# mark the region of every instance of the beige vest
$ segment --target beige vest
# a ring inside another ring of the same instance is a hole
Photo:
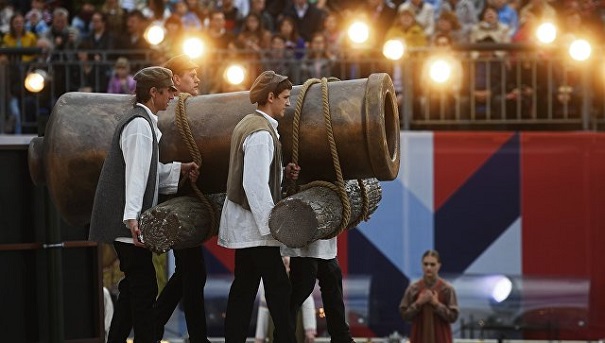
[[[239,205],[248,210],[250,209],[243,185],[243,167],[244,159],[243,144],[246,138],[252,133],[263,130],[269,132],[273,138],[274,148],[274,154],[271,167],[271,173],[269,177],[269,184],[274,202],[277,203],[281,198],[281,177],[282,161],[281,144],[275,133],[273,128],[268,120],[260,114],[255,112],[244,117],[236,126],[233,131],[231,139],[229,171],[227,185],[227,198],[231,201]]]

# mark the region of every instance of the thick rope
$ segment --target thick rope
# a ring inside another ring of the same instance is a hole
[[[298,165],[299,151],[299,143],[300,121],[304,100],[306,96],[308,88],[309,88],[316,83],[321,82],[321,80],[313,78],[306,81],[302,86],[299,96],[298,96],[294,114],[293,122],[292,139],[292,154],[291,161]],[[300,189],[295,181],[287,178],[286,185],[286,194],[291,195],[297,193]]]
[[[201,170],[202,164],[202,158],[201,153],[195,141],[188,121],[186,116],[185,105],[185,100],[191,96],[187,93],[180,93],[178,103],[178,105],[175,110],[175,119],[180,135],[185,142],[192,159],[199,167]],[[205,238],[210,238],[218,233],[218,229],[217,210],[213,203],[209,201],[207,197],[201,192],[196,183],[191,182],[191,185],[194,192],[205,208],[210,215],[210,226],[209,235]]]
[[[329,97],[327,84],[329,80],[326,78],[318,79],[314,78],[308,80],[304,83],[298,96],[294,114],[292,135],[293,139],[292,148],[292,162],[298,165],[300,118],[307,90],[314,84],[321,83],[322,95],[322,108],[327,132],[327,136],[336,177],[335,183],[324,181],[314,181],[304,185],[303,189],[307,189],[311,187],[325,187],[330,189],[337,193],[341,202],[343,207],[341,223],[337,231],[333,234],[326,238],[332,238],[344,231],[349,225],[348,224],[351,218],[351,205],[347,194],[333,131],[331,116],[329,108]],[[358,180],[363,200],[362,214],[355,220],[355,226],[362,220],[366,220],[369,209],[369,201],[365,187],[362,181]],[[296,186],[295,182],[291,182],[288,188],[288,194],[296,193],[299,189]],[[330,81],[338,79],[330,78]]]

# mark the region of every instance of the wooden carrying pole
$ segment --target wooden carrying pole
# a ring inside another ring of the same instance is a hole
[[[315,240],[331,238],[337,235],[343,219],[343,205],[337,193],[328,187],[314,186],[286,198],[277,203],[271,212],[269,220],[269,226],[273,237],[289,247],[296,248],[304,247]],[[357,180],[349,180],[344,183],[351,207],[351,217],[345,228],[351,228],[357,225],[363,219],[364,198]],[[367,215],[372,214],[376,209],[382,197],[382,189],[377,179],[365,179],[361,180],[367,196]]]

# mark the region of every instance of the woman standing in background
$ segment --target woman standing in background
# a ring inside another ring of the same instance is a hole
[[[422,257],[423,278],[411,284],[406,290],[399,307],[400,313],[403,319],[412,322],[412,329],[410,337],[410,343],[453,343],[451,324],[457,320],[459,312],[455,290],[452,286],[438,275],[441,264],[439,253],[434,250],[427,250]]]

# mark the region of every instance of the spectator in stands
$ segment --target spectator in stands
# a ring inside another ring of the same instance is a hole
[[[371,44],[370,48],[374,49],[378,49],[383,45],[386,32],[390,29],[396,20],[397,15],[397,11],[391,3],[384,0],[366,0],[365,4],[361,8],[362,13],[364,14],[368,21],[368,23],[371,28]]]
[[[271,41],[271,33],[262,26],[262,21],[258,14],[254,13],[250,13],[244,20],[236,38],[232,43],[231,47],[243,51],[247,51],[246,55],[253,57],[259,57],[263,49],[268,49]]]
[[[8,33],[2,37],[2,48],[32,48],[36,46],[37,37],[32,33],[25,30],[24,25],[24,18],[21,14],[17,13],[10,18],[10,29]],[[10,92],[8,107],[10,116],[8,126],[12,127],[12,133],[19,134],[23,133],[21,124],[22,114],[21,108],[23,104],[20,100],[22,95],[22,89],[21,84],[17,81],[16,84],[12,81],[9,88]],[[24,74],[26,70],[24,65],[17,61],[25,62],[29,62],[34,59],[34,55],[15,55],[12,59],[11,68],[6,68],[11,80],[20,80]],[[2,56],[3,61],[6,58]]]
[[[356,2],[363,2],[360,0],[318,0],[314,3],[316,3],[317,8],[327,12],[344,13],[350,11],[349,7],[354,9],[360,5]]]
[[[471,31],[470,40],[471,43],[478,43],[485,40],[486,38],[490,38],[495,43],[510,43],[509,27],[498,20],[498,13],[496,9],[490,5],[486,5],[480,15],[480,22],[474,26]],[[503,52],[499,51],[495,53],[498,56],[504,56]]]
[[[292,0],[292,5],[285,8],[283,15],[294,19],[295,26],[298,32],[305,42],[309,42],[311,40],[312,34],[322,29],[323,20],[325,16],[325,12],[317,8],[315,4],[311,3],[307,0]]]
[[[78,45],[77,58],[77,64],[71,65],[69,75],[71,78],[70,87],[70,91],[89,92],[101,92],[105,91],[108,80],[107,76],[104,73],[105,69],[101,66],[94,63],[94,54],[91,53],[92,45],[90,41],[83,41]]]
[[[545,55],[539,51],[531,54],[524,54],[518,53],[512,54],[509,67],[506,87],[506,103],[507,117],[516,119],[531,118],[536,118],[541,114],[546,114],[546,110],[547,102],[549,98],[548,71],[549,64],[539,62],[544,60]],[[556,86],[550,85],[552,91],[557,91]]]
[[[31,93],[23,88],[24,79],[24,75],[11,74],[16,77],[11,82],[12,87],[11,92],[16,92],[13,94],[18,94],[24,109],[23,114],[26,122],[37,122],[37,134],[44,135],[47,122],[54,104],[55,98],[52,93],[50,82],[46,79],[44,89],[38,93]],[[43,37],[39,37],[36,43],[36,47],[41,49],[41,53],[37,55],[32,63],[35,63],[37,69],[41,69],[45,71],[52,77],[51,61],[53,53],[53,46],[51,41]],[[24,127],[23,132],[33,133]]]
[[[52,18],[52,14],[47,5],[46,1],[42,0],[31,0],[31,9],[40,11],[42,14],[41,18],[48,26],[51,24]]]
[[[412,328],[410,336],[410,342],[428,342],[453,343],[451,324],[457,320],[459,312],[456,293],[451,284],[439,277],[439,270],[441,266],[441,260],[438,252],[434,250],[427,250],[422,257],[422,265],[423,275],[422,279],[409,285],[406,290],[399,306],[399,310],[403,319],[412,322]]]
[[[124,57],[119,57],[116,61],[113,74],[109,81],[107,91],[108,93],[119,94],[133,94],[136,86],[136,83],[131,73],[131,67],[128,59]]]
[[[415,18],[417,23],[422,27],[427,37],[431,37],[433,35],[435,28],[435,15],[436,9],[430,4],[422,0],[407,0],[398,7],[398,11],[409,10],[415,14]]]
[[[477,11],[472,0],[447,0],[443,2],[440,12],[449,11],[455,13],[458,20],[461,25],[461,35],[463,39],[462,41],[466,41],[473,26],[477,23],[477,19],[478,15]]]
[[[91,20],[92,28],[91,34],[84,41],[90,42],[92,50],[97,50],[94,56],[94,60],[97,62],[106,61],[108,57],[100,52],[113,50],[115,46],[115,36],[107,29],[107,19],[106,15],[99,11],[95,11],[92,16]]]
[[[204,23],[208,17],[210,10],[210,8],[205,4],[198,0],[184,0],[187,5],[189,11],[195,15],[202,25],[202,29],[204,27]]]
[[[582,81],[582,69],[577,65],[570,64],[563,60],[556,59],[551,63],[555,64],[553,68],[555,81],[555,86],[553,90],[554,96],[554,102],[553,111],[555,116],[560,117],[564,116],[569,117],[579,118],[581,111],[582,95],[591,90],[583,89],[587,86],[592,88],[592,84],[585,85]],[[575,39],[581,37],[586,37],[589,33],[583,22],[580,10],[571,8],[564,11],[561,22],[562,29],[562,33],[559,39],[563,47],[568,45]],[[600,74],[597,78],[601,78]]]
[[[220,10],[214,10],[210,12],[208,29],[205,32],[205,40],[208,45],[208,53],[206,61],[208,61],[208,72],[212,74],[206,79],[202,77],[209,89],[209,93],[216,93],[221,92],[225,89],[222,74],[227,64],[230,60],[230,52],[228,48],[231,43],[235,38],[233,34],[225,28],[226,21],[224,13]]]
[[[182,53],[182,48],[183,36],[184,32],[183,25],[181,18],[180,19],[178,15],[174,14],[167,18],[164,22],[164,27],[166,31],[164,40],[160,43],[158,47],[163,57],[166,61],[169,59]]]
[[[105,14],[107,18],[107,29],[111,32],[119,38],[123,33],[127,16],[127,12],[120,5],[119,0],[105,0],[101,8],[101,12]]]
[[[536,89],[535,84],[531,78],[532,67],[532,63],[527,60],[522,60],[512,59],[511,66],[507,79],[507,91],[505,96],[506,110],[506,117],[509,119],[515,119],[530,118],[535,114],[533,108],[534,103],[533,98]]]
[[[317,32],[313,36],[310,44],[305,55],[301,61],[299,81],[302,85],[307,79],[314,78],[332,77],[332,72],[333,62],[330,58],[327,52],[325,37],[321,32]]]
[[[340,18],[337,14],[333,12],[329,12],[325,18],[323,28],[323,32],[326,42],[326,51],[328,55],[331,59],[335,61],[339,58],[345,37],[344,31],[340,25]]]
[[[582,0],[579,7],[580,13],[582,18],[583,26],[587,28],[592,34],[593,39],[595,40],[597,44],[603,44],[605,41],[603,14],[605,11],[605,4],[603,1],[591,0]]]
[[[240,16],[243,18],[247,16],[249,14],[250,10],[250,0],[233,0],[234,2],[234,6],[238,8]]]
[[[47,38],[43,37],[39,37],[36,43],[36,47],[42,51],[35,58],[35,63],[42,64],[49,64],[51,60],[54,47],[51,41]]]
[[[265,53],[264,53],[261,61],[263,70],[272,70],[279,74],[288,76],[294,82],[298,82],[298,72],[297,63],[294,58],[292,50],[286,48],[286,39],[282,36],[278,34],[274,34],[271,39],[271,48]]]
[[[272,15],[265,9],[266,0],[251,0],[251,6],[250,13],[255,13],[260,16],[262,22],[264,27],[271,32],[275,32],[275,21]]]
[[[427,38],[422,27],[418,24],[412,11],[408,9],[403,9],[397,13],[397,19],[393,24],[386,34],[386,40],[398,38],[403,40],[406,44],[406,48],[411,49],[427,46]]]
[[[83,39],[89,36],[92,30],[92,17],[95,11],[95,5],[89,0],[85,0],[81,5],[80,10],[72,19],[71,26],[78,30],[79,36]]]
[[[36,45],[37,39],[36,35],[30,32],[25,29],[25,21],[23,15],[19,13],[15,13],[10,19],[10,28],[8,33],[2,37],[2,47],[7,48],[34,48]],[[34,59],[34,55],[22,55],[17,58],[23,62],[29,62]]]
[[[435,10],[435,19],[438,18],[444,3],[448,1],[446,0],[423,0],[427,3],[431,5],[432,5]],[[404,1],[402,1],[398,0],[400,3]],[[477,0],[480,1],[484,1],[482,0]],[[393,0],[388,0],[391,1]]]
[[[468,42],[469,38],[468,32],[464,33],[461,29],[462,28],[455,13],[448,10],[442,10],[436,23],[436,29],[434,34],[431,39],[433,43],[437,37],[440,37],[445,35],[450,37],[451,40],[455,43],[464,43]]]
[[[296,21],[290,17],[284,17],[278,24],[278,29],[277,33],[283,36],[286,40],[286,48],[292,50],[296,59],[300,59],[304,56],[305,50],[306,45],[304,40],[298,33],[296,25]]]
[[[250,13],[244,20],[241,30],[234,41],[230,44],[229,48],[237,53],[240,59],[244,59],[248,65],[248,69],[251,74],[251,79],[254,79],[261,71],[260,61],[263,51],[269,48],[271,41],[271,33],[262,27],[262,23],[259,16],[254,13]]]
[[[224,16],[225,22],[224,26],[226,30],[234,34],[236,34],[240,24],[243,17],[240,10],[234,5],[234,0],[222,0],[222,6],[218,7],[223,12]]]
[[[12,16],[13,16],[15,12],[13,7],[8,0],[0,0],[0,36],[4,35],[8,33],[10,29],[10,20]]]
[[[179,16],[183,25],[183,29],[186,31],[192,30],[190,31],[201,30],[202,28],[202,23],[196,13],[190,10],[187,4],[184,0],[177,0],[174,4],[174,9],[173,13],[178,16]]]
[[[25,27],[27,31],[31,32],[37,36],[43,35],[49,28],[48,24],[42,19],[42,12],[37,9],[32,9],[28,11],[25,17]]]
[[[406,48],[406,53],[410,56],[417,56],[421,53],[412,51],[415,49],[425,47],[429,44],[423,29],[416,21],[415,17],[411,10],[404,8],[398,12],[396,21],[386,34],[386,40],[395,39],[400,39],[404,41]],[[402,67],[400,63],[394,63],[392,69],[391,73],[395,87],[398,103],[401,104],[402,99],[403,85],[404,84]],[[414,88],[414,94],[419,94],[421,85],[419,68],[411,68]],[[412,58],[409,63],[417,63],[417,59]]]
[[[63,94],[68,88],[66,76],[67,66],[66,64],[74,61],[76,57],[74,53],[79,43],[79,35],[78,30],[72,27],[68,26],[69,20],[69,12],[64,8],[58,7],[53,10],[53,16],[50,29],[42,36],[52,41],[54,46],[52,58],[53,66],[53,97],[57,98]]]
[[[509,6],[519,14],[521,9],[524,5],[524,2],[527,0],[507,0]]]
[[[144,16],[146,18],[152,21],[163,21],[169,17],[173,14],[169,6],[169,2],[164,2],[164,0],[149,0],[146,4],[146,6],[144,6],[140,9]]]
[[[518,16],[517,11],[510,6],[507,0],[490,0],[490,5],[494,7],[498,12],[498,17],[500,22],[507,25],[509,28],[509,34],[511,37],[515,34],[518,29],[519,25],[519,20]]]
[[[275,22],[281,20],[281,17],[286,5],[287,5],[287,1],[283,0],[266,0],[265,8],[274,19]]]
[[[433,82],[427,82],[423,83],[422,92],[418,91],[423,96],[422,104],[425,105],[424,112],[431,120],[451,120],[456,118],[457,108],[464,108],[468,102],[466,97],[461,95],[463,70],[461,61],[452,50],[452,40],[450,36],[446,34],[437,34],[432,42],[433,49],[430,56],[423,65],[421,77],[418,81],[430,79],[430,68],[433,62],[438,59],[446,60],[449,64],[451,68],[450,78],[446,83],[440,84]],[[462,111],[458,111],[458,115],[463,115]]]
[[[505,90],[502,86],[502,79],[506,70],[504,62],[498,58],[498,52],[494,50],[483,50],[474,55],[474,61],[469,72],[470,78],[470,96],[471,106],[470,113],[475,115],[475,118],[492,118],[503,117],[504,113],[501,111],[504,99],[504,94]],[[496,43],[495,39],[489,35],[485,35],[473,42],[480,44],[491,44]]]
[[[150,45],[144,37],[144,32],[148,24],[147,17],[146,19],[140,10],[135,10],[127,14],[126,33],[122,33],[119,37],[116,48],[123,51],[119,52],[123,54],[127,53],[132,65],[134,69],[138,69],[147,63],[147,53],[150,49]]]
[[[540,21],[550,20],[551,21],[555,20],[557,15],[555,9],[545,0],[530,0],[526,5],[522,7],[519,14],[520,18],[520,25],[523,25],[525,22],[534,18]]]
[[[586,24],[584,23],[582,15],[579,9],[568,9],[562,13],[560,22],[561,24],[561,33],[559,39],[563,47],[564,46],[568,46],[574,39],[582,37],[585,38],[589,36],[592,38],[593,34],[590,33],[590,28],[586,27]]]
[[[211,60],[220,61],[225,59],[221,56],[225,54],[230,44],[235,38],[234,34],[227,30],[226,25],[225,14],[219,10],[215,10],[210,13],[208,29],[206,31],[206,36],[210,51],[214,51],[213,54],[214,58]]]
[[[56,8],[53,12],[53,16],[51,26],[44,36],[53,42],[55,52],[59,51],[74,50],[79,42],[79,34],[77,29],[69,26],[68,27],[69,13],[65,8]]]

